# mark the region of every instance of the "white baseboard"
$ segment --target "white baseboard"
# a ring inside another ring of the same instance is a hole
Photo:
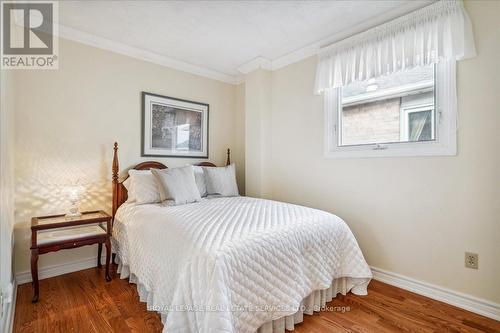
[[[54,265],[43,267],[38,270],[38,274],[39,280],[57,276],[95,267],[97,266],[97,257],[92,257],[90,258],[83,259],[72,262]],[[16,273],[16,278],[15,278],[17,285],[32,282],[31,271],[26,271],[24,272]],[[105,257],[101,257],[101,261],[104,267]]]
[[[495,320],[500,320],[500,304],[489,301],[469,295],[431,284],[375,267],[371,266],[374,279],[430,298],[436,300],[476,313]]]
[[[16,305],[17,293],[17,284],[15,280],[13,282],[12,300],[8,305],[8,307],[6,315],[6,328],[5,332],[9,333],[13,333],[14,319],[15,309]]]

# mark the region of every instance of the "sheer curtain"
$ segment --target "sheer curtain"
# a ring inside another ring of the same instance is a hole
[[[460,60],[475,56],[475,48],[470,20],[464,8],[462,0],[441,0],[431,5],[341,41],[323,49],[319,56],[314,93],[318,94],[323,92],[327,89],[341,87],[355,81],[361,81],[418,66],[428,65],[443,60]]]

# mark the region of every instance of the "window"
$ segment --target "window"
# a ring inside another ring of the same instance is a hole
[[[400,125],[400,142],[423,141],[428,141],[435,140],[435,121],[434,104],[425,104],[414,107],[406,107],[401,108]]]
[[[326,133],[326,156],[331,157],[364,157],[442,155],[456,155],[456,135],[454,129],[456,113],[452,97],[449,93],[455,86],[455,62],[444,64],[417,67],[364,81],[352,83],[336,89],[331,89],[325,92],[325,113],[327,122]]]

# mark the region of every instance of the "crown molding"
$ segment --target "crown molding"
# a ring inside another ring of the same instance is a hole
[[[315,55],[323,48],[353,35],[361,32],[428,5],[437,0],[425,0],[424,3],[411,1],[402,6],[396,8],[374,18],[366,20],[362,23],[305,46],[296,50],[274,59],[269,59],[263,56],[259,56],[239,66],[236,70],[242,74],[237,75],[233,75],[206,68],[175,59],[123,43],[78,30],[64,25],[59,24],[59,30],[58,35],[62,38],[75,41],[83,44],[113,52],[181,71],[227,83],[235,85],[242,84],[245,80],[244,75],[258,69],[263,69],[271,71],[277,70],[284,67]]]
[[[300,61],[317,54],[325,47],[349,37],[362,32],[406,14],[436,2],[436,0],[427,0],[424,2],[415,2],[411,1],[406,4],[391,10],[383,14],[364,21],[357,25],[329,36],[272,60],[260,56],[238,67],[238,71],[244,74],[256,69],[261,68],[274,71],[289,65]]]
[[[262,56],[259,56],[243,64],[236,69],[241,73],[246,74],[258,69],[272,70],[272,61]]]
[[[240,73],[237,77],[236,75],[236,80],[235,84],[237,85],[241,84],[245,82],[245,75],[241,74]]]
[[[106,50],[163,66],[200,76],[220,81],[231,84],[237,84],[237,80],[236,76],[231,75],[198,66],[149,51],[145,50],[122,43],[85,32],[66,26],[59,24],[59,37],[66,39],[71,40],[87,45]]]
[[[289,53],[280,57],[279,57],[272,61],[272,70],[274,71],[305,59],[312,56],[316,55],[321,49],[321,43],[317,42]]]

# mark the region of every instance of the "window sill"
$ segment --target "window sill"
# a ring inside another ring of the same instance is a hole
[[[409,157],[432,156],[456,156],[457,154],[456,142],[447,144],[436,142],[428,143],[430,142],[412,143],[392,144],[384,145],[385,149],[375,149],[376,145],[350,146],[338,147],[334,147],[324,153],[325,158],[339,159],[354,158],[372,158],[395,157]]]

